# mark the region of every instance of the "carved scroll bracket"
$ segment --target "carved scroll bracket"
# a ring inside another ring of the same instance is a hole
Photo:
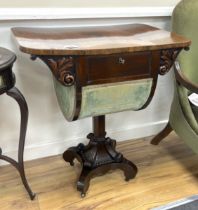
[[[74,64],[73,57],[71,56],[48,56],[32,55],[30,59],[35,60],[37,57],[41,59],[50,69],[55,77],[62,85],[67,86],[72,86],[75,82],[74,68]]]
[[[160,59],[160,65],[159,74],[161,75],[165,75],[171,68],[174,63],[174,62],[178,55],[181,50],[182,49],[164,49],[166,50],[161,50]]]

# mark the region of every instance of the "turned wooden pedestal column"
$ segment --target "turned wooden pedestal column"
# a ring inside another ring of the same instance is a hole
[[[95,176],[101,175],[105,173],[110,170],[119,169],[123,170],[125,176],[125,180],[127,181],[135,177],[137,173],[137,167],[130,161],[124,158],[122,154],[116,151],[116,141],[106,136],[105,127],[105,116],[93,117],[93,133],[88,134],[87,138],[90,140],[87,146],[81,143],[76,147],[72,147],[68,149],[63,153],[63,157],[65,161],[70,163],[70,165],[74,165],[74,159],[77,158],[81,162],[82,166],[82,170],[79,178],[77,182],[77,189],[81,192],[81,196],[84,197],[87,190],[89,186],[90,179]]]

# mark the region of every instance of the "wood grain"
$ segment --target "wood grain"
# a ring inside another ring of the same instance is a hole
[[[80,165],[78,164],[72,168],[63,161],[61,156],[57,156],[26,162],[26,166],[27,176],[32,187],[37,193],[37,197],[35,201],[30,201],[15,170],[10,166],[5,166],[0,168],[0,209],[3,210],[90,210],[102,210],[106,209],[111,210],[146,210],[158,206],[186,197],[197,194],[198,190],[198,156],[192,153],[192,151],[173,133],[166,138],[158,147],[151,145],[149,139],[143,139],[132,141],[126,141],[118,144],[119,151],[124,153],[128,159],[133,160],[137,165],[139,169],[139,173],[135,179],[129,182],[123,182],[123,173],[118,171],[93,179],[88,193],[86,197],[82,199],[77,191],[74,184],[80,171]]]
[[[125,25],[95,26],[85,27],[52,28],[24,28],[20,27],[12,28],[12,31],[22,51],[29,54],[42,55],[97,55],[102,54],[123,53],[140,51],[144,51],[173,48],[182,48],[190,46],[190,40],[174,33],[166,31],[144,24],[127,24]]]
[[[86,59],[86,67],[84,70],[84,74],[86,74],[88,78],[87,77],[87,82],[89,85],[92,84],[118,82],[129,80],[133,80],[137,78],[139,79],[144,78],[150,78],[151,76],[151,72],[153,71],[157,72],[159,70],[157,69],[153,69],[153,63],[156,62],[153,58],[152,52],[146,52],[138,52],[130,54],[120,54],[104,56],[88,56],[84,59]]]

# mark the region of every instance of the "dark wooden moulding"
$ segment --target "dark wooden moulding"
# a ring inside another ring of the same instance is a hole
[[[128,25],[117,27],[106,27],[104,30],[99,28],[71,29],[71,33],[64,29],[50,30],[38,29],[14,28],[12,30],[20,46],[21,51],[32,55],[32,59],[40,58],[49,68],[54,76],[62,85],[67,86],[74,85],[76,90],[76,105],[75,112],[70,120],[77,120],[81,109],[82,90],[82,86],[128,81],[147,78],[153,78],[152,90],[147,101],[141,109],[145,108],[150,102],[154,94],[157,82],[158,75],[164,75],[170,70],[177,56],[181,50],[186,48],[190,45],[190,41],[178,35],[165,32],[153,27],[139,24]],[[119,169],[123,170],[126,181],[135,177],[137,173],[137,168],[134,163],[128,160],[120,153],[116,151],[116,141],[106,136],[105,127],[105,116],[93,116],[93,133],[88,134],[87,138],[90,140],[88,145],[80,144],[76,147],[72,147],[66,150],[63,154],[64,160],[72,165],[74,164],[74,158],[78,159],[82,165],[82,170],[77,183],[77,188],[80,192],[83,198],[88,190],[90,179],[95,176],[101,175],[110,170]],[[35,41],[35,39],[42,39],[47,43],[46,39],[65,39],[73,37],[80,38],[90,36],[88,37],[113,36],[121,36],[125,38],[130,35],[138,36],[147,38],[149,32],[155,35],[155,32],[163,35],[161,40],[154,42],[151,46],[135,45],[131,47],[121,46],[117,48],[113,48],[103,49],[99,48],[91,49],[66,50],[58,47],[53,50],[46,45],[48,49],[31,48],[31,41]],[[22,37],[28,38],[30,42],[28,46],[24,45]],[[166,43],[163,43],[164,35],[167,36]]]

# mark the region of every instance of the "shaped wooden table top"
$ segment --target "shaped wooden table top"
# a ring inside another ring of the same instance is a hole
[[[165,31],[145,24],[128,24],[124,25],[96,26],[78,27],[56,28],[24,28],[20,27],[12,28],[12,32],[16,38],[22,52],[30,54],[41,55],[97,55],[104,54],[123,53],[132,52],[173,48],[184,48],[190,46],[190,40],[183,37],[172,32]]]

